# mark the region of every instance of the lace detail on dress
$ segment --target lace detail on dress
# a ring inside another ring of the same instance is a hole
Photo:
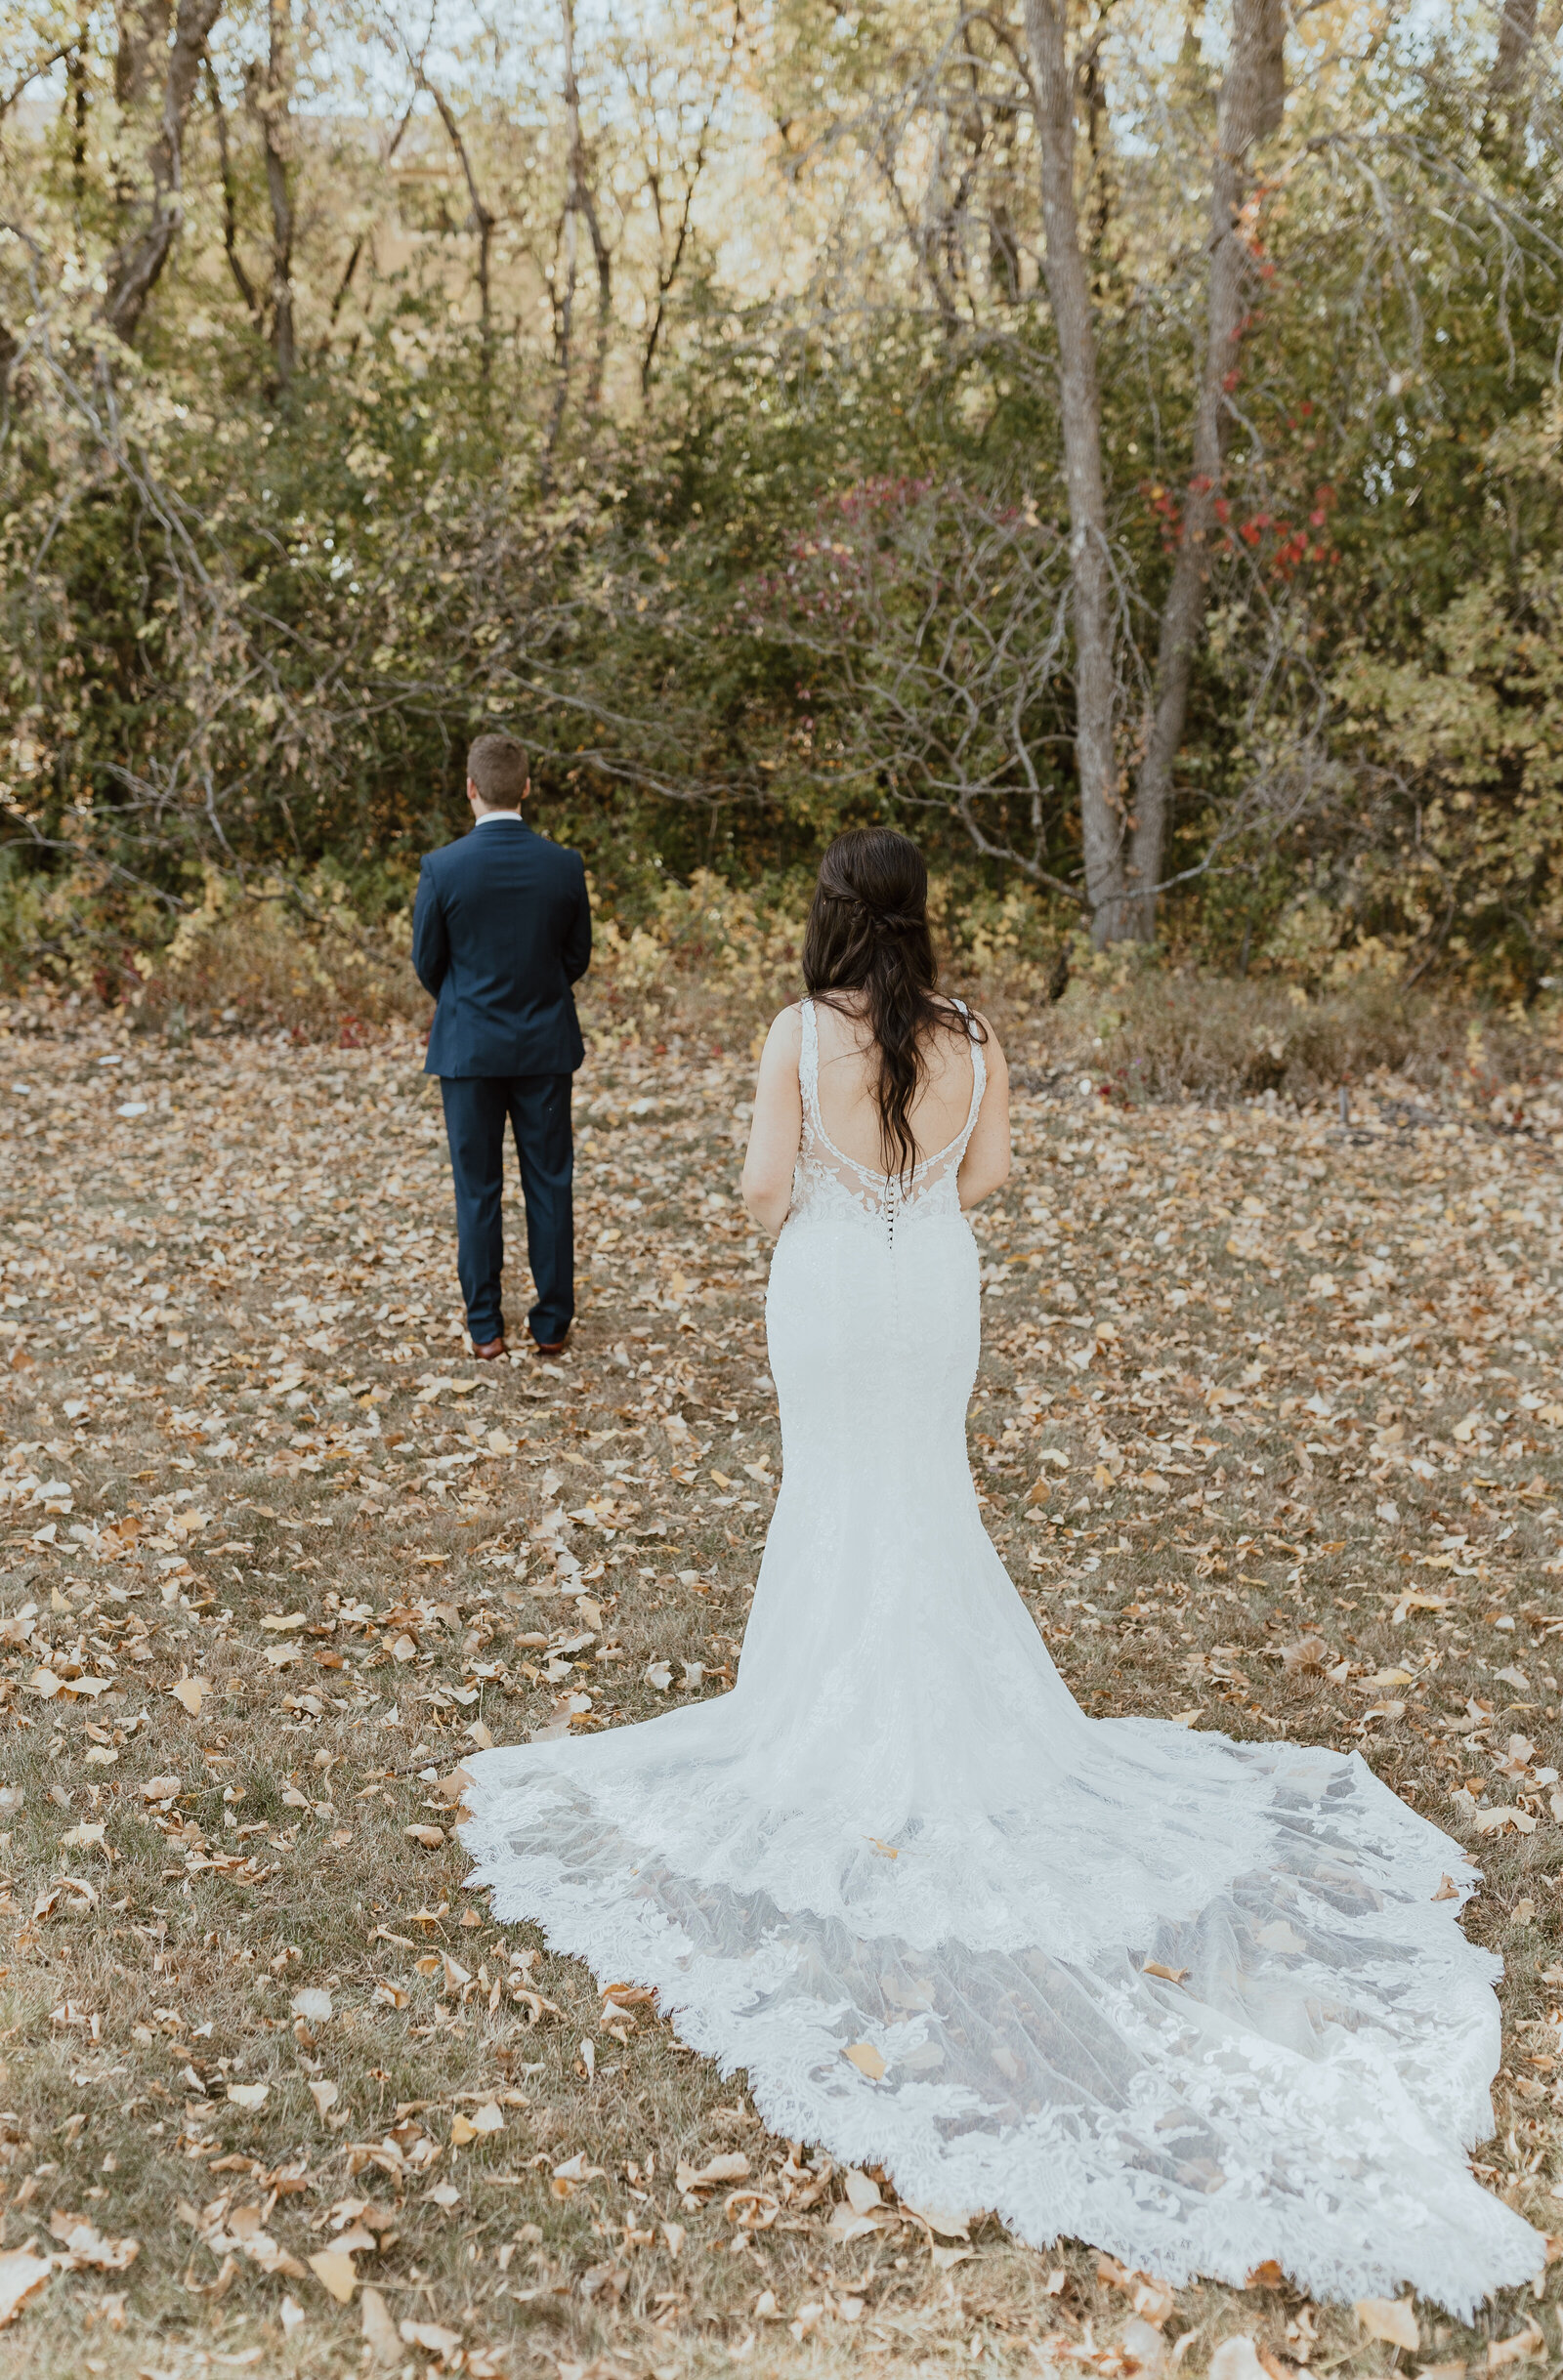
[[[958,1219],[960,1214],[957,1176],[978,1118],[987,1079],[983,1051],[963,1002],[952,1003],[966,1021],[973,1066],[973,1089],[967,1117],[961,1133],[943,1148],[918,1161],[908,1178],[866,1167],[836,1148],[824,1130],[819,1096],[819,1038],[815,1003],[807,996],[800,1004],[802,1037],[798,1069],[804,1121],[787,1224],[825,1219],[866,1220],[882,1232],[892,1248],[899,1226],[915,1218]]]

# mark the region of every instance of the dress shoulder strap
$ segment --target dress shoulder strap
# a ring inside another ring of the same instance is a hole
[[[987,1071],[982,1043],[978,1036],[975,1024],[966,1003],[953,997],[951,1003],[965,1022],[973,1067],[973,1091],[966,1124],[957,1146],[961,1156],[974,1129],[986,1087]]]
[[[799,1059],[799,1082],[806,1124],[818,1137],[824,1137],[819,1106],[819,1047],[816,1010],[812,998],[805,996],[800,1003],[801,1040]]]

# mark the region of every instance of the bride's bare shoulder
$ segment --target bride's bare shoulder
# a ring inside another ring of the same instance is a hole
[[[1007,1064],[1001,1042],[991,1021],[979,1012],[971,1011],[972,1021],[980,1033],[986,1069],[991,1080],[1007,1080]]]
[[[790,1079],[795,1085],[801,1058],[802,1042],[801,1003],[793,1003],[778,1014],[769,1028],[760,1061],[759,1081],[762,1089],[773,1082]]]

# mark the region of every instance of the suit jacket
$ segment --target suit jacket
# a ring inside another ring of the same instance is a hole
[[[498,1077],[571,1072],[583,1063],[583,1045],[570,987],[588,970],[592,925],[582,856],[536,834],[519,818],[495,816],[423,858],[414,913],[412,960],[418,979],[437,1002],[424,1071],[446,1077]]]

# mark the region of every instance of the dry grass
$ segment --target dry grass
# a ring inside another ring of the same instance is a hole
[[[1273,1099],[1301,1107],[1330,1102],[1389,1072],[1412,1091],[1515,1117],[1563,1074],[1563,1010],[1481,1011],[1370,972],[1323,988],[1267,977],[1234,981],[1169,966],[1134,948],[1093,956],[1079,938],[1023,955],[1024,935],[986,936],[970,911],[951,907],[943,932],[950,985],[991,1013],[1005,1033],[1035,1039],[1052,1069],[1087,1068],[1120,1101]],[[428,1006],[407,966],[408,918],[397,915],[371,933],[326,893],[244,901],[226,881],[213,878],[205,907],[187,920],[135,1001],[138,1023],[174,1038],[213,1024],[287,1029],[298,1040],[354,1044],[369,1027],[423,1023]],[[609,1029],[652,1023],[721,1046],[748,1048],[795,988],[802,917],[782,909],[760,911],[744,892],[700,872],[689,886],[669,885],[655,915],[632,929],[599,916],[592,997]]]
[[[1125,1102],[1189,1098],[1226,1102],[1265,1095],[1297,1106],[1335,1102],[1342,1087],[1351,1095],[1384,1074],[1397,1075],[1408,1090],[1488,1109],[1499,1100],[1506,1116],[1563,1073],[1563,1035],[1551,1011],[1529,1018],[1448,1003],[1370,976],[1333,989],[1312,990],[1273,979],[1234,981],[1121,960],[1097,962],[1075,976],[1058,1004],[1038,1021],[1047,1051],[1056,1065],[1084,1065]]]
[[[908,2221],[842,2242],[836,2175],[808,2208],[736,2078],[725,2081],[642,2008],[615,2018],[583,1969],[490,1922],[467,1895],[442,1786],[480,1728],[516,1740],[555,1711],[548,1646],[592,1631],[568,1681],[596,1697],[584,1724],[619,1724],[666,1706],[647,1664],[697,1660],[713,1692],[735,1661],[771,1499],[742,1464],[780,1464],[759,1307],[765,1257],[734,1198],[747,1041],[700,993],[698,1039],[672,1014],[600,1007],[579,1100],[583,1316],[568,1359],[494,1375],[463,1360],[437,1102],[410,1036],[336,1052],[227,1035],[175,1048],[79,1014],[7,1036],[19,1121],[0,1192],[7,1269],[4,1749],[12,1949],[5,1978],[5,2247],[58,2250],[56,2212],[141,2246],[129,2271],[61,2270],[0,2340],[0,2371],[339,2373],[362,2368],[365,2285],[392,2317],[456,2333],[460,2349],[395,2340],[383,2368],[642,2375],[1035,2367],[1039,2356],[1120,2375],[1129,2295],[1077,2243],[1039,2257],[988,2227],[952,2264]],[[1482,2175],[1546,2229],[1557,2220],[1561,1828],[1533,1764],[1556,1755],[1558,1148],[1472,1119],[1363,1122],[1173,1106],[1120,1111],[1059,1085],[1046,1016],[1013,1055],[1036,1090],[1019,1103],[1016,1176],[981,1226],[988,1271],[986,1357],[970,1429],[990,1524],[1070,1684],[1093,1711],[1203,1709],[1206,1724],[1359,1745],[1393,1785],[1458,1832],[1479,1823],[1465,1778],[1536,1825],[1484,1838],[1488,1883],[1467,1923],[1506,1955],[1504,2073]],[[1223,2336],[1246,2331],[1274,2359],[1351,2376],[1391,2368],[1351,2314],[1265,2285],[1180,2290],[1166,2332],[1197,2376]],[[1560,2345],[1555,2277],[1464,2329],[1421,2308],[1423,2358],[1484,2369],[1491,2340]],[[719,2189],[685,2206],[674,2170],[740,2150],[783,2206],[770,2229],[736,2233]],[[339,2307],[308,2263],[366,2200],[353,2304]],[[563,1572],[528,1538],[553,1470],[577,1513]],[[1348,1675],[1279,1657],[1313,1629]],[[330,2021],[292,2016],[301,1987],[330,1993]],[[1070,1460],[1037,1500],[1039,1443]],[[713,1466],[754,1492],[719,1502]],[[466,2135],[486,2097],[504,2128]],[[554,2178],[577,2151],[601,2176]]]
[[[151,959],[142,957],[117,977],[101,976],[97,985],[104,998],[122,998],[130,986],[130,1012],[138,1026],[180,1042],[192,1031],[238,1023],[253,1032],[282,1027],[298,1040],[360,1042],[367,1028],[424,1021],[428,1005],[408,963],[411,916],[394,911],[371,928],[356,916],[343,884],[318,874],[306,883],[253,882],[245,889],[214,870],[208,873],[203,898],[182,916],[169,942]]]

